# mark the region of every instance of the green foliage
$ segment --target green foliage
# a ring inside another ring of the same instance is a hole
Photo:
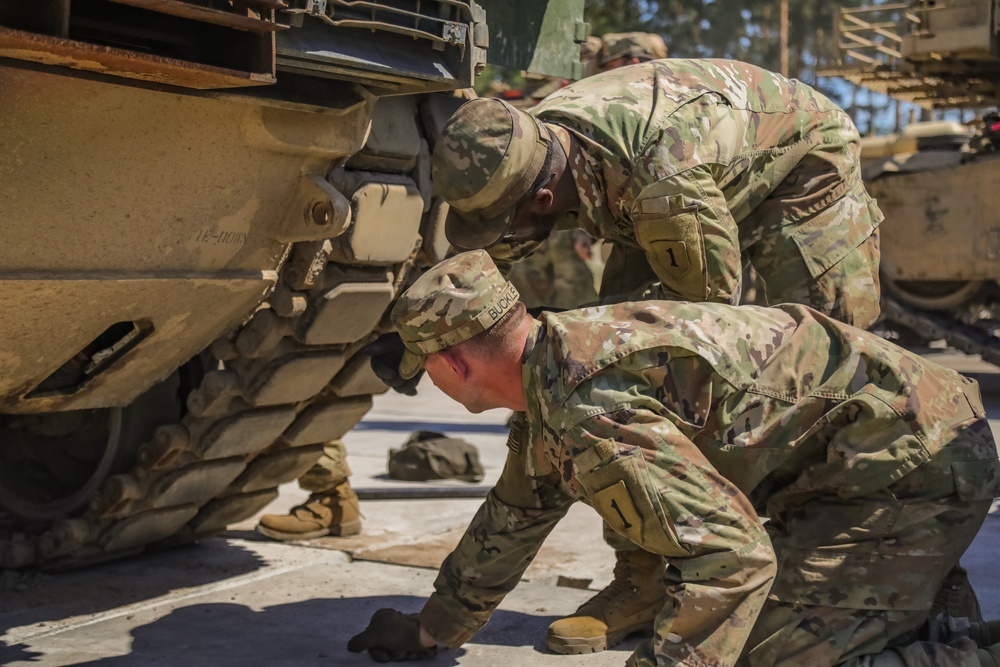
[[[586,0],[585,17],[591,24],[592,34],[638,30],[656,32],[663,36],[672,55],[683,57],[724,57],[745,60],[773,70],[780,70],[780,0]],[[833,28],[838,5],[858,6],[862,0],[846,0],[840,3],[817,0],[789,0],[789,35],[790,75],[810,77],[817,61],[829,60],[833,55]]]
[[[522,72],[488,64],[476,78],[474,82],[474,89],[478,95],[483,96],[494,86],[498,86],[504,89],[521,89],[524,85],[524,76]]]
[[[591,24],[591,34],[598,35],[613,32],[640,31],[649,30],[644,15],[651,3],[640,0],[585,0],[585,19]]]

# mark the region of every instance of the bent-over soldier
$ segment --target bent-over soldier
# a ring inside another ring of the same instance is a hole
[[[658,296],[695,301],[738,302],[744,260],[751,263],[763,280],[768,303],[801,302],[855,326],[868,327],[878,315],[878,225],[883,219],[860,179],[858,130],[844,111],[807,85],[738,61],[666,59],[624,67],[595,75],[557,91],[527,113],[495,99],[470,100],[453,115],[437,142],[432,163],[434,189],[451,205],[446,227],[449,240],[459,249],[488,248],[511,258],[528,251],[546,237],[563,214],[576,213],[578,225],[595,237],[614,244],[602,281],[602,297],[622,295],[655,283]]]

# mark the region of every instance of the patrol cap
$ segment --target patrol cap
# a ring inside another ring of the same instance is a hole
[[[432,177],[436,193],[451,205],[445,225],[446,236],[456,248],[464,250],[485,248],[500,240],[508,228],[518,205],[524,200],[542,169],[550,141],[549,133],[537,119],[501,100],[493,98],[480,98],[466,103],[450,118],[436,144],[432,160]]]
[[[603,66],[613,60],[623,57],[632,57],[648,59],[658,59],[667,57],[667,49],[662,37],[654,33],[634,32],[627,33],[611,33],[603,36],[603,43],[599,57],[599,64]]]
[[[519,294],[516,288],[503,277],[487,253],[483,249],[461,253],[443,261],[422,275],[400,297],[391,312],[391,318],[406,348],[398,370],[404,378],[410,378],[421,369],[425,356],[459,344],[490,328],[518,303]]]

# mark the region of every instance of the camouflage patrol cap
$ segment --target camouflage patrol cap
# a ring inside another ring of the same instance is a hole
[[[459,254],[443,261],[422,275],[400,297],[391,312],[391,318],[406,348],[399,370],[402,377],[409,378],[416,374],[422,366],[425,356],[459,344],[490,328],[519,302],[518,290],[502,276],[487,253],[481,249]]]
[[[449,120],[437,142],[432,159],[432,177],[436,193],[451,205],[445,227],[447,237],[455,247],[464,250],[488,247],[499,240],[507,230],[518,206],[530,192],[530,188],[542,170],[550,141],[550,135],[541,122],[503,101],[492,98],[482,98],[465,103]]]
[[[611,61],[621,57],[651,59],[658,59],[667,57],[667,48],[662,38],[655,33],[630,32],[607,34],[603,36],[603,43],[599,57],[599,64],[604,65]]]

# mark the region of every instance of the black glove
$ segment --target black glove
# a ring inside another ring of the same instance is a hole
[[[437,648],[423,648],[420,643],[420,626],[417,614],[405,614],[394,609],[384,608],[374,613],[368,626],[364,631],[350,639],[347,647],[350,652],[357,653],[367,650],[375,661],[381,663],[392,661],[406,661],[428,659],[436,656]]]
[[[397,332],[389,332],[382,335],[377,339],[363,348],[360,353],[370,355],[370,361],[373,372],[388,386],[398,392],[410,396],[417,394],[416,388],[424,372],[423,368],[411,378],[403,378],[399,373],[399,365],[406,348]]]

